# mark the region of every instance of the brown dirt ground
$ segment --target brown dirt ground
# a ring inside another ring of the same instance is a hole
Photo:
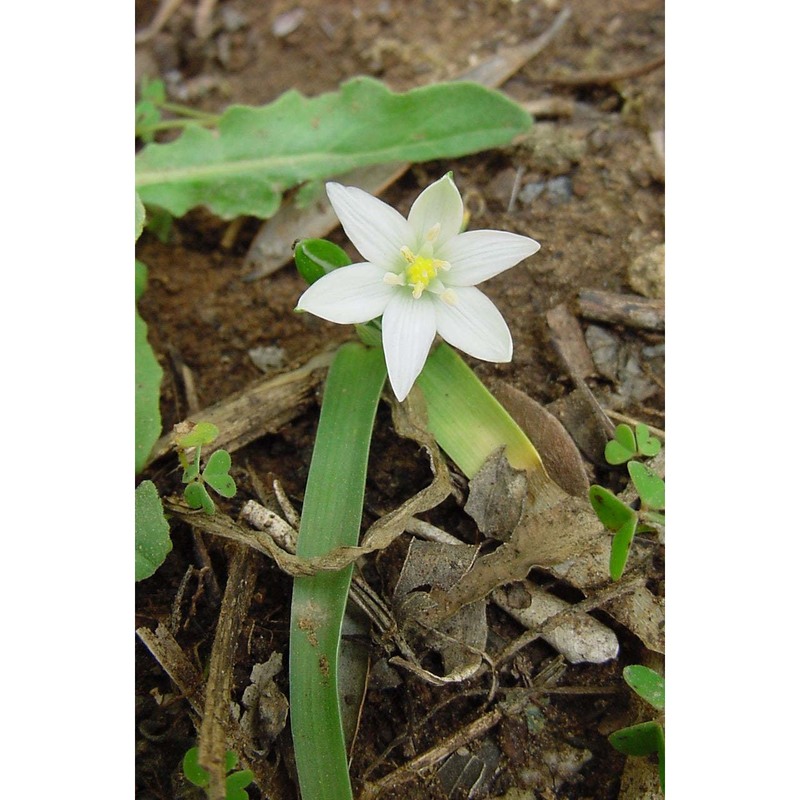
[[[405,212],[423,187],[452,169],[471,213],[471,227],[517,231],[535,237],[543,246],[528,262],[493,279],[485,287],[510,325],[516,350],[510,365],[470,362],[489,385],[502,378],[545,405],[573,388],[550,342],[544,313],[588,287],[629,293],[628,265],[664,241],[663,161],[650,135],[664,128],[663,68],[627,80],[566,85],[541,80],[556,74],[617,72],[651,62],[664,52],[664,12],[662,0],[573,0],[573,16],[554,43],[504,85],[503,91],[521,103],[559,97],[574,103],[572,114],[539,118],[543,138],[458,160],[417,165],[383,194],[385,200]],[[241,26],[201,41],[191,33],[197,3],[183,3],[155,39],[137,47],[137,76],[174,77],[175,100],[217,112],[231,102],[263,105],[293,86],[309,96],[333,90],[345,79],[362,74],[378,77],[396,91],[449,78],[505,47],[540,35],[563,5],[559,0],[424,1],[370,0],[231,0],[219,4],[214,15],[241,13]],[[272,344],[285,351],[284,369],[300,364],[324,346],[351,336],[347,329],[291,312],[305,284],[290,266],[256,282],[245,282],[243,258],[260,222],[246,219],[231,246],[221,245],[227,224],[198,209],[176,222],[168,244],[145,233],[136,254],[150,269],[150,284],[139,305],[165,372],[161,406],[165,431],[187,414],[186,397],[171,356],[177,356],[190,367],[202,406],[219,401],[263,375],[247,354],[251,348]],[[505,719],[488,737],[501,749],[497,775],[478,796],[500,796],[512,786],[523,788],[548,742],[591,751],[591,759],[562,787],[519,797],[615,798],[625,760],[607,744],[606,733],[626,722],[627,691],[616,694],[557,695],[544,708],[545,734],[534,734],[518,719]],[[352,771],[356,783],[389,741],[410,730],[413,742],[392,752],[377,775],[432,746],[479,713],[483,698],[466,696],[463,689],[434,689],[406,676],[397,689],[369,688]],[[168,678],[137,641],[137,798],[166,798],[181,795],[180,760],[197,736],[185,702],[156,702],[174,691]],[[202,664],[212,641],[217,605],[194,578],[178,603],[177,590],[190,565],[199,566],[188,530],[173,529],[174,548],[165,565],[137,589],[137,624],[151,625],[178,614],[181,644]],[[276,435],[264,437],[238,453],[234,470],[240,491],[227,509],[233,515],[254,492],[243,465],[249,463],[259,475],[277,474],[292,499],[302,498],[316,420],[313,410]],[[250,636],[235,672],[234,695],[239,698],[253,664],[287,648],[290,580],[265,561],[246,627]],[[414,447],[393,437],[387,409],[381,408],[372,451],[367,507],[386,510],[423,485],[427,476]],[[642,658],[642,644],[618,625],[622,649],[617,663],[570,666],[561,684],[621,688],[621,667]],[[508,211],[508,199],[518,169],[524,185],[567,176],[568,195],[547,192]],[[503,686],[513,686],[554,653],[545,643],[534,643],[499,677]],[[617,404],[618,410],[663,429],[663,387],[645,400]],[[446,797],[432,774],[382,796],[412,799]],[[453,503],[428,517],[474,537],[474,526]],[[499,611],[489,613],[494,635],[506,640],[520,633]],[[306,10],[296,29],[279,38],[272,27],[296,9]],[[137,29],[145,29],[156,13],[156,2],[136,0]],[[454,702],[421,729],[414,725],[430,707],[452,694]],[[209,541],[213,566],[224,585],[225,551]],[[175,478],[162,472],[152,476],[164,492],[176,491]],[[387,576],[402,562],[402,547],[385,555]],[[660,342],[617,328],[614,332],[632,344]],[[278,739],[276,750],[285,758],[291,744],[287,731]],[[613,388],[600,377],[592,385],[599,391]],[[465,689],[487,689],[479,680]],[[331,237],[345,245],[338,229]]]

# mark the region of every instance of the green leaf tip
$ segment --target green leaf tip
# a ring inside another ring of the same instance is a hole
[[[381,163],[414,162],[453,158],[508,144],[516,136],[528,130],[532,123],[530,114],[501,93],[468,81],[436,84],[397,94],[375,79],[361,76],[343,84],[339,91],[308,98],[292,89],[265,107],[230,106],[220,118],[217,132],[190,124],[179,138],[169,143],[149,143],[136,156],[136,185],[144,204],[160,206],[178,217],[194,206],[204,205],[225,220],[244,214],[265,218],[274,215],[286,190],[306,181],[330,178],[357,167]]]

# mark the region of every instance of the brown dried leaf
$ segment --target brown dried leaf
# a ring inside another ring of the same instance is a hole
[[[546,469],[551,478],[570,495],[586,498],[589,490],[589,482],[581,455],[574,441],[560,421],[540,404],[521,391],[507,384],[500,384],[494,391],[497,398],[532,442],[539,453]]]

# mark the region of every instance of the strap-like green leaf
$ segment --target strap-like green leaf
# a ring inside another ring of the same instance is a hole
[[[143,202],[164,208],[178,217],[194,206],[203,205],[227,220],[243,213],[266,218],[278,211],[283,191],[305,181],[332,177],[354,168],[371,164],[451,158],[506,144],[531,126],[531,116],[499,92],[468,82],[438,84],[395,94],[377,80],[363,77],[346,82],[339,91],[308,99],[293,89],[265,107],[230,106],[220,119],[218,131],[192,125],[174,142],[148,144],[136,157],[136,185]]]

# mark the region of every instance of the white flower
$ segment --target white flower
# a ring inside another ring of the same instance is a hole
[[[463,220],[463,201],[449,173],[424,190],[412,205],[408,219],[382,201],[357,188],[328,182],[326,191],[346,234],[366,261],[333,270],[310,286],[301,297],[296,307],[332,322],[344,324],[364,323],[381,316],[383,344],[390,383],[398,399],[403,401],[423,367],[433,340],[437,332],[446,342],[478,359],[499,362],[511,361],[512,341],[508,327],[494,304],[475,286],[509,268],[538,251],[540,244],[530,238],[508,232],[481,230],[459,233]]]

